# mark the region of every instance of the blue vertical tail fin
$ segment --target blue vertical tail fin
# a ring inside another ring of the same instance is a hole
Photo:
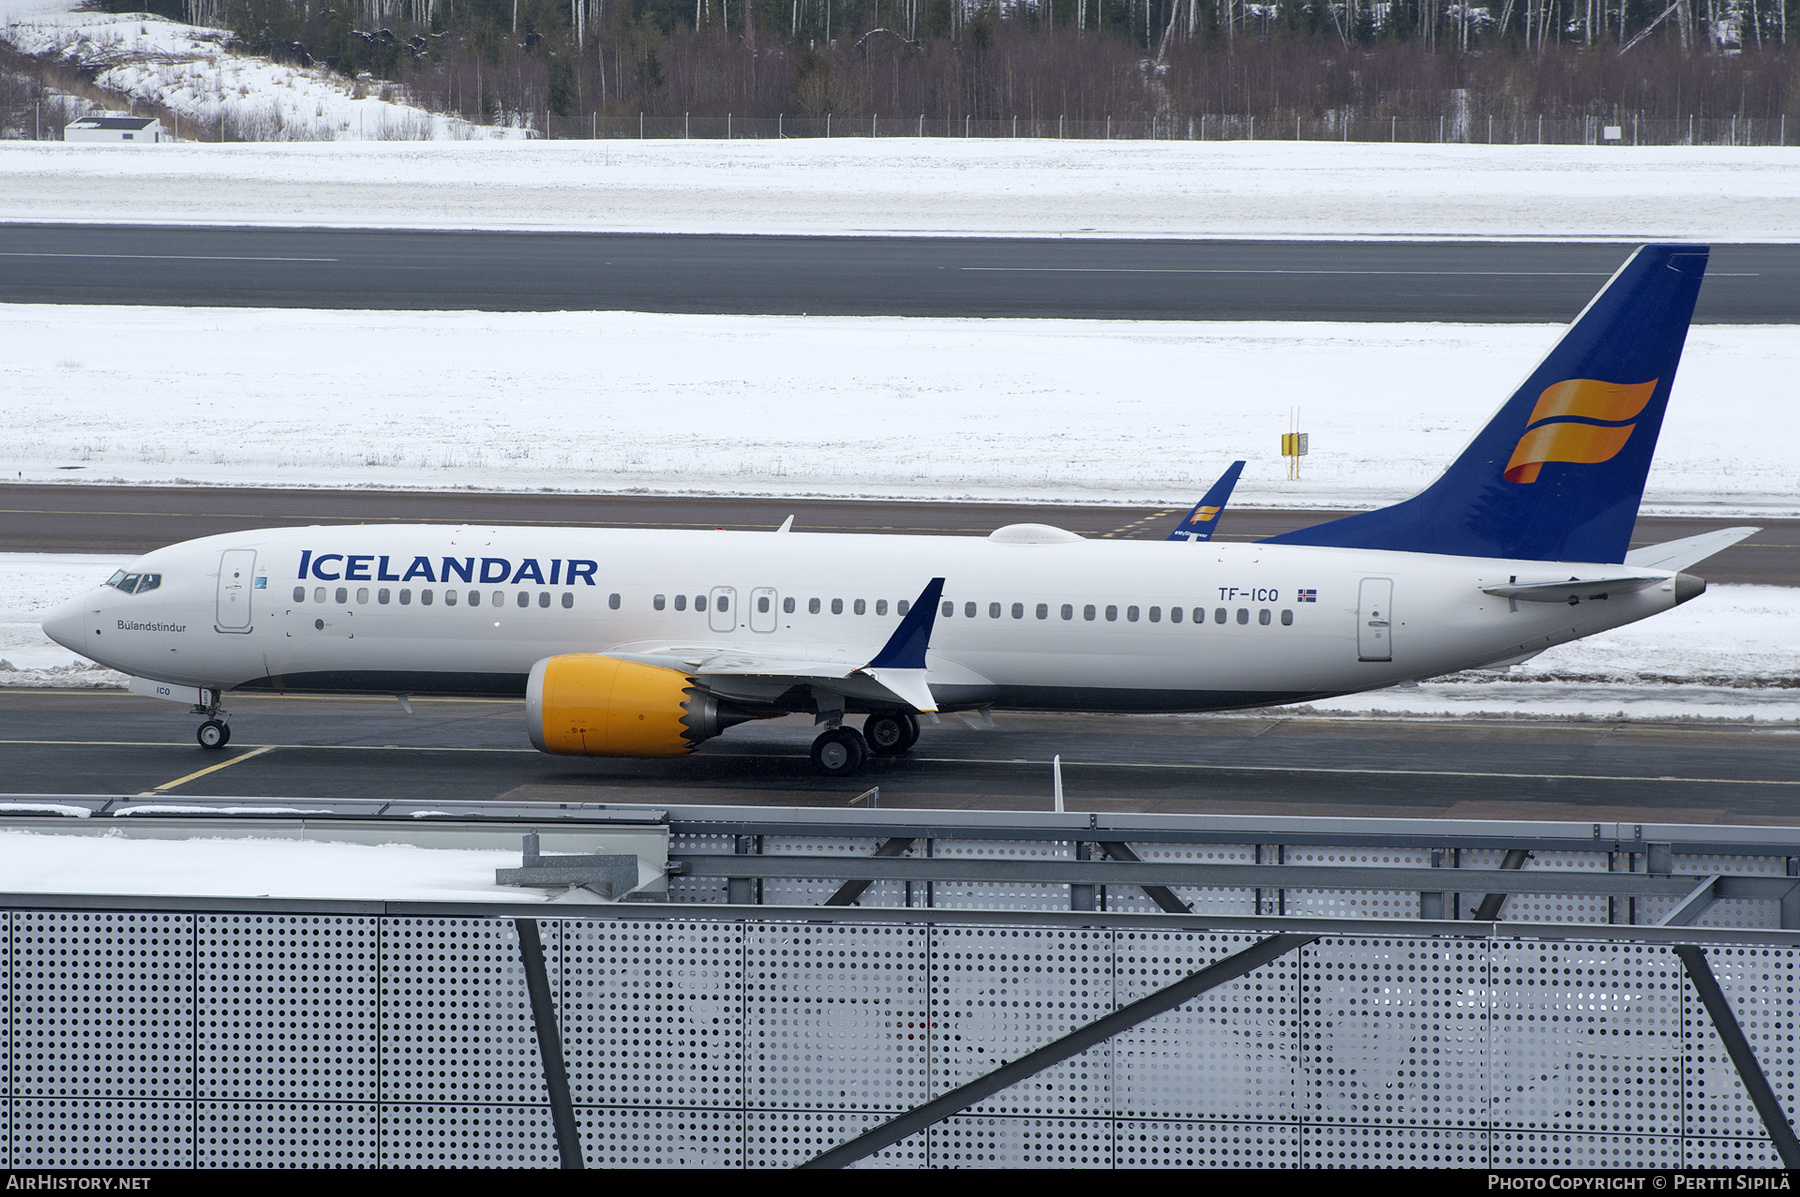
[[[1209,541],[1216,531],[1219,520],[1246,462],[1241,460],[1232,463],[1192,510],[1165,539],[1171,541]]]
[[[1267,542],[1504,558],[1618,563],[1624,558],[1710,250],[1702,245],[1648,245],[1638,249],[1568,328],[1563,337],[1442,476],[1417,496],[1394,506],[1271,537]]]

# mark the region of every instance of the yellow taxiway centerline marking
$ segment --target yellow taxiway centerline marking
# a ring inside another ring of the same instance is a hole
[[[138,796],[155,796],[191,781],[272,751],[274,746],[262,746],[241,755],[196,771],[158,786],[151,790],[140,793]]]

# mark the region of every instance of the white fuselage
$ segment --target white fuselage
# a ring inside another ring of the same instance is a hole
[[[374,525],[269,530],[208,537],[148,553],[130,569],[162,576],[156,589],[132,595],[101,586],[56,610],[44,625],[53,638],[100,663],[141,678],[208,689],[521,695],[533,663],[556,654],[736,650],[863,665],[898,626],[900,601],[914,601],[931,578],[944,577],[943,603],[930,643],[927,677],[940,706],[1133,711],[1188,711],[1259,705],[1370,689],[1519,657],[1668,609],[1676,603],[1674,573],[1663,583],[1577,605],[1509,601],[1482,593],[1485,585],[1644,574],[1624,566],[1516,561],[1301,546],[1074,540],[1027,544],[966,537]]]

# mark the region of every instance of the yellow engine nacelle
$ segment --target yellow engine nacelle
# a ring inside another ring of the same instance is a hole
[[[532,668],[525,699],[530,740],[539,750],[554,754],[599,757],[665,758],[687,755],[698,743],[723,731],[716,700],[695,687],[692,679],[681,672],[596,654],[566,654],[543,659]]]

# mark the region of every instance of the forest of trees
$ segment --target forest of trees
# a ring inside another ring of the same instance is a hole
[[[1274,0],[1036,0],[1008,3],[991,0],[151,0],[169,16],[231,28],[250,50],[404,85],[417,103],[484,122],[523,125],[551,137],[585,136],[597,119],[699,116],[860,118],[873,114],[944,119],[1164,120],[1223,115],[1286,123],[1341,114],[1364,121],[1466,119],[1777,118],[1800,109],[1800,0],[1506,0],[1480,7],[1463,0]]]

